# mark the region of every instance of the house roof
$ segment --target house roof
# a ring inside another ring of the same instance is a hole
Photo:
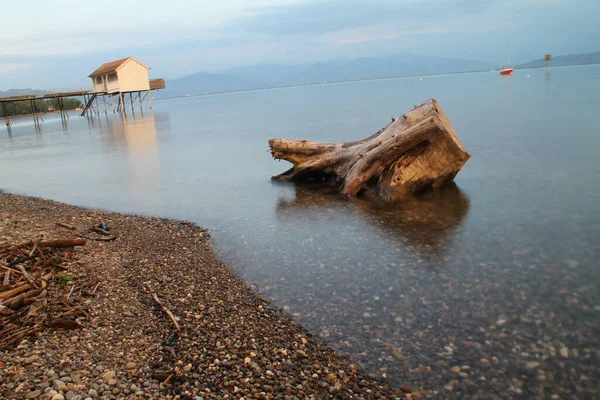
[[[149,69],[151,68],[149,67],[133,57],[130,56],[125,58],[109,62],[103,64],[90,74],[89,77],[94,77],[99,75],[103,75],[108,73],[115,72],[124,64],[129,60],[132,59],[146,68]]]

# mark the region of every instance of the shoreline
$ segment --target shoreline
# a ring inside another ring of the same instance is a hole
[[[0,351],[0,398],[65,398],[73,400],[91,398],[180,398],[184,399],[235,398],[279,399],[302,398],[419,398],[419,393],[406,394],[410,388],[394,389],[380,376],[365,373],[350,363],[348,358],[335,353],[325,342],[309,333],[300,325],[257,293],[212,251],[206,230],[190,222],[164,218],[123,214],[78,207],[39,198],[11,194],[0,191],[0,243],[14,242],[42,236],[46,239],[76,238],[75,232],[56,226],[57,222],[74,226],[80,233],[103,220],[109,224],[116,239],[109,242],[88,240],[87,244],[74,252],[76,260],[69,269],[76,274],[92,275],[101,282],[95,295],[86,298],[84,305],[87,317],[82,319],[80,329],[68,330],[49,328],[25,339],[16,347]],[[154,292],[177,321],[181,330],[174,329],[174,322],[149,294]]]

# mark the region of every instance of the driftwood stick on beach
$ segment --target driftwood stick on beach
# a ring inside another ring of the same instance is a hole
[[[38,244],[39,247],[47,247],[62,248],[80,246],[84,246],[87,242],[83,239],[61,239],[57,240],[41,241]]]
[[[92,227],[91,230],[95,232],[106,236],[107,236],[111,234],[107,231],[101,228],[97,227]]]
[[[71,230],[75,230],[77,229],[73,226],[65,223],[59,222],[56,223],[57,226],[65,228]]]
[[[32,286],[37,288],[38,286],[36,281],[25,269],[21,264],[15,265],[25,278]]]
[[[156,302],[172,321],[175,327],[175,329],[178,333],[181,330],[179,325],[174,315],[161,301],[158,297],[157,294],[152,291],[151,290],[151,294],[155,302]]]
[[[320,143],[303,140],[273,139],[268,142],[273,158],[290,161],[294,166],[282,174],[272,177],[273,180],[327,182],[339,187],[343,196],[356,196],[360,194],[374,194],[385,200],[397,200],[408,194],[413,194],[432,187],[436,187],[451,181],[470,157],[437,101],[431,99],[392,121],[389,125],[367,138],[359,141],[343,143]]]

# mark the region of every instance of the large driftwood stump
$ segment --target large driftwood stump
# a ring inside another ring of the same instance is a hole
[[[303,140],[273,139],[269,141],[271,152],[274,158],[286,160],[292,163],[294,167],[281,174],[271,178],[275,180],[304,181],[328,181],[341,188],[342,195],[346,196],[373,193],[386,200],[395,200],[451,181],[470,157],[438,103],[431,99],[394,120],[386,127],[369,137],[359,141],[343,143],[320,143]]]

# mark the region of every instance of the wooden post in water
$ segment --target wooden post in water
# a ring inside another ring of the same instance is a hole
[[[103,97],[104,111],[106,115],[107,113],[107,105],[105,97],[105,95],[101,96]]]
[[[98,115],[100,114],[99,109],[99,103],[98,96],[96,96],[96,114]]]
[[[7,128],[10,130],[11,125],[10,118],[7,113],[6,108],[5,102],[2,102],[3,114]]]
[[[37,132],[40,128],[39,124],[39,120],[37,117],[36,110],[35,106],[34,99],[30,99],[30,104],[32,112],[33,122]]]
[[[124,104],[124,96],[122,92],[119,93],[120,97],[120,105],[121,111],[126,117],[126,108]]]

